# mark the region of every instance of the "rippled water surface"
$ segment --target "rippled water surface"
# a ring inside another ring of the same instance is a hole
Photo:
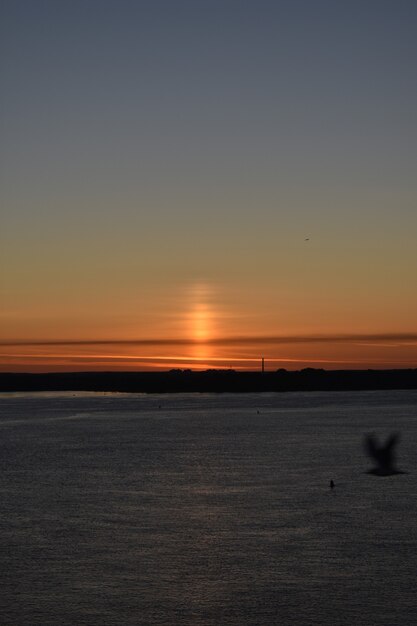
[[[193,395],[3,394],[0,398],[0,585],[1,625],[19,626],[171,624],[204,625],[410,625],[417,625],[417,392],[360,392],[227,395]],[[399,430],[402,436],[398,449],[398,466],[409,473],[383,478],[366,474],[369,464],[362,450],[363,434],[372,430],[382,437]],[[336,483],[334,491],[329,489],[330,478]]]

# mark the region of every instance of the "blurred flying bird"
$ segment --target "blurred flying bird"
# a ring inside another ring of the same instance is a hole
[[[399,439],[399,435],[395,433],[389,437],[384,445],[379,445],[374,435],[370,434],[365,437],[365,449],[367,453],[377,464],[377,466],[367,472],[379,476],[387,476],[405,473],[396,469],[394,464],[395,458],[394,451]]]

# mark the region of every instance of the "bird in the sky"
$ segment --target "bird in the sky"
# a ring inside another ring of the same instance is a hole
[[[377,466],[367,472],[377,476],[388,476],[398,474],[403,474],[404,472],[397,470],[394,463],[394,450],[399,439],[399,435],[394,432],[388,439],[384,445],[379,445],[373,434],[367,435],[365,438],[365,449],[367,453],[377,464]]]
[[[305,241],[309,241],[310,239],[309,238],[305,238]]]

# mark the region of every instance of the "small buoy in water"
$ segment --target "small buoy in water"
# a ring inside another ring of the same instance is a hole
[[[330,480],[330,487],[332,490],[335,486],[335,484],[333,480]]]

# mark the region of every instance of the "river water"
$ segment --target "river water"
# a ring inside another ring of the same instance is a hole
[[[0,621],[3,626],[112,625],[279,625],[386,626],[417,624],[417,391],[343,393],[126,395],[120,394],[1,394],[0,399]],[[372,465],[363,452],[363,436],[372,431],[382,440],[394,431],[402,433],[397,452],[399,468],[408,473],[382,478],[365,473]]]

